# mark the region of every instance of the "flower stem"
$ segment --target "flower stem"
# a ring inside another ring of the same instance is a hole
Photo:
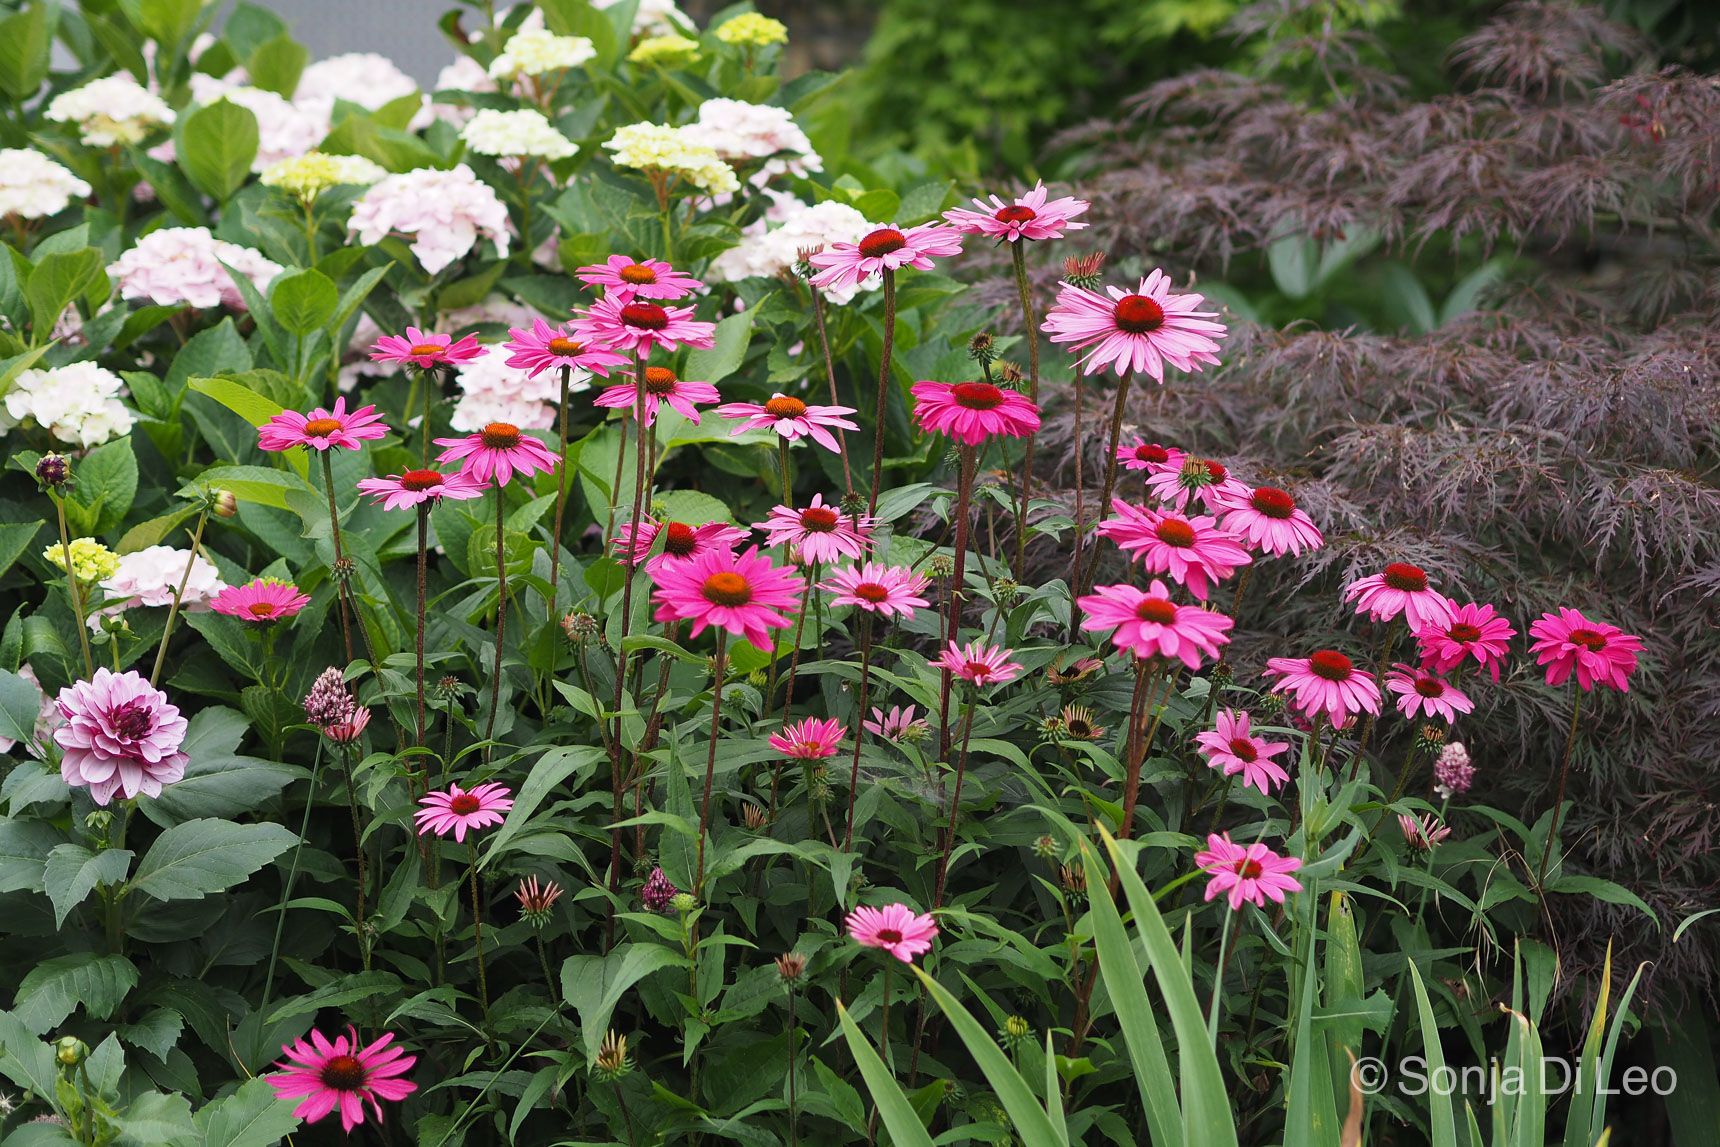
[[[863,612],[859,620],[859,629],[862,670],[858,702],[859,706],[854,728],[854,744],[848,800],[846,832],[843,847],[843,852],[851,852],[855,817],[855,808],[863,729],[869,690],[869,677],[873,618],[871,612]]]
[[[472,903],[474,914],[474,931],[481,1001],[486,1030],[490,1024],[487,984],[487,974],[482,935],[480,894],[475,839],[468,839],[468,844]]]
[[[415,650],[416,658],[416,744],[422,748],[425,744],[426,732],[425,699],[426,695],[425,676],[424,633],[426,621],[427,573],[427,541],[430,503],[426,501],[419,506],[418,521],[418,535]]]
[[[893,957],[886,957],[883,981],[883,997],[880,1015],[880,1058],[888,1064],[889,1035],[889,1016]]]
[[[894,383],[892,366],[894,331],[896,319],[896,298],[894,270],[886,267],[881,270],[885,312],[883,325],[879,383],[874,422],[875,443],[870,495],[867,514],[875,517],[878,500],[881,489],[886,425],[887,394]]]
[[[1128,393],[1132,376],[1128,370],[1119,375],[1110,427],[1109,442],[1106,458],[1106,475],[1098,508],[1095,526],[1104,522],[1110,514],[1112,498],[1115,489],[1117,470],[1117,455]],[[1102,551],[1095,546],[1092,560],[1084,574],[1077,570],[1077,583],[1072,589],[1078,597],[1084,584],[1094,577]],[[1079,608],[1072,604],[1072,620],[1078,616]]]
[[[965,444],[960,446],[960,473],[954,517],[955,525],[954,560],[949,592],[945,639],[950,642],[958,641],[961,616],[961,600],[965,579],[965,561],[968,539],[969,506],[975,468],[975,452],[973,446]],[[946,667],[942,671],[940,703],[940,757],[947,758],[951,744],[951,730],[949,720],[949,701],[953,678],[950,670]]]
[[[701,897],[704,883],[706,839],[712,791],[717,744],[719,736],[727,633],[719,628],[717,635],[713,697],[713,710],[700,815],[694,895]]]
[[[1385,695],[1384,682],[1392,651],[1398,635],[1399,627],[1395,620],[1388,623],[1375,671],[1375,683],[1381,694]],[[1351,763],[1349,779],[1354,780],[1371,738],[1376,719],[1374,714],[1369,713],[1364,718],[1355,753]]]
[[[263,1014],[267,1014],[286,915],[286,905],[290,902],[311,813],[315,803],[315,790],[322,757],[322,742],[319,738],[306,798],[306,804],[297,841],[284,885],[280,903],[277,909],[277,925],[266,972],[265,985],[259,1010]]]
[[[151,676],[151,687],[157,686],[163,668],[166,651],[175,626],[183,596],[199,551],[203,531],[208,514],[208,503],[206,499],[204,507],[199,516],[185,570],[171,603],[170,610]],[[87,666],[89,652],[87,642],[86,628],[80,609],[79,614],[79,624],[80,637],[85,640],[84,649]],[[71,566],[69,547],[65,552],[68,566]],[[75,573],[71,579],[76,582]]]
[[[792,983],[789,988],[789,1021],[790,1053],[788,1065],[789,1143],[790,1147],[797,1147],[797,1124],[798,1110],[796,1076],[797,1036],[798,1024],[795,1003],[795,993]]]
[[[331,523],[331,535],[336,567],[332,572],[336,586],[337,608],[340,618],[347,662],[354,660],[354,656],[348,608],[348,586],[343,574],[345,564],[336,498],[333,487],[332,464],[328,450],[321,450],[320,454]]]
[[[1157,665],[1149,670],[1137,663],[1136,697],[1139,708],[1131,707],[1131,725],[1127,740],[1125,785],[1118,837],[1123,840],[1130,836],[1139,793],[1140,776],[1145,755],[1157,730],[1165,705],[1161,704],[1151,726],[1142,734],[1162,670]],[[1164,700],[1168,702],[1168,689]]]
[[[1572,712],[1566,746],[1563,754],[1553,815],[1536,879],[1535,887],[1544,900],[1545,895],[1544,882],[1551,854],[1557,846],[1560,818],[1565,796],[1569,770],[1575,744],[1582,693],[1573,693]]]
[[[363,842],[362,828],[352,762],[352,746],[344,743],[340,751],[346,782],[355,845],[357,876],[357,911],[355,919],[355,933],[364,969],[368,971],[371,965],[371,955],[365,938],[367,864]]]
[[[783,504],[790,509],[794,509],[794,504],[791,475],[788,438],[778,436],[778,449],[780,464]]]
[[[1039,400],[1039,340],[1025,258],[1025,241],[1018,240],[1011,245],[1016,283],[1029,347],[1029,399],[1037,405]],[[1031,489],[1037,431],[1028,435],[1023,470],[1022,484],[1017,509],[1015,558],[1014,567],[1017,577],[1023,565],[1026,536],[1025,513]]]
[[[492,741],[499,707],[507,598],[505,539],[505,500],[504,487],[498,477],[495,488],[496,500],[496,551],[498,586],[495,651],[492,678],[492,702],[486,727],[484,756],[485,764],[489,762],[493,746],[488,743]]]
[[[93,662],[90,649],[83,596],[69,544],[69,536],[62,497],[57,495],[53,497],[58,515],[59,530],[61,539],[61,554],[67,574],[70,597],[75,613],[87,678],[93,677]],[[158,654],[156,675],[159,675],[160,656]],[[165,650],[166,638],[164,634],[162,649]]]
[[[825,364],[831,405],[840,405],[834,374],[833,358],[825,320],[822,295],[816,286],[810,286],[812,310]],[[841,448],[840,454],[842,460],[846,493],[853,494],[852,477],[844,430],[839,426],[835,429]]]
[[[969,701],[964,722],[949,820],[935,884],[933,912],[942,907],[949,861],[954,847],[959,815],[960,802],[977,699],[977,687],[974,696]]]
[[[559,429],[559,443],[557,477],[557,496],[551,542],[551,572],[548,614],[552,625],[556,622],[557,602],[559,586],[559,563],[566,496],[567,413],[570,383],[571,367],[564,365],[561,369],[558,425]]]

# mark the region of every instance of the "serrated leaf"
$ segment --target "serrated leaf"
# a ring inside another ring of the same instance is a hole
[[[689,964],[686,957],[668,948],[652,944],[619,944],[605,956],[574,955],[565,961],[561,970],[561,984],[565,999],[579,1014],[585,1052],[588,1060],[594,1060],[608,1028],[610,1018],[621,998],[640,980],[665,967]]]
[[[265,1022],[272,1025],[291,1017],[317,1011],[322,1008],[339,1006],[356,1000],[379,996],[398,990],[402,985],[400,978],[389,972],[374,970],[345,976],[306,995],[282,1002],[276,1009],[267,1016]]]
[[[41,891],[45,860],[54,847],[64,842],[64,834],[50,824],[35,820],[8,819],[0,822],[0,892],[25,890]]]
[[[30,682],[17,674],[0,669],[0,737],[23,744],[33,739],[34,726],[40,711],[40,690]]]
[[[196,1113],[195,1123],[202,1136],[202,1147],[270,1147],[298,1128],[299,1120],[293,1113],[295,1101],[278,1099],[266,1079],[259,1078],[248,1081],[231,1095],[207,1105]]]
[[[149,1052],[164,1061],[176,1046],[184,1025],[184,1018],[171,1008],[159,1007],[150,1010],[134,1023],[122,1025],[116,1029],[116,1034],[124,1041]]]
[[[147,1092],[137,1097],[114,1121],[120,1129],[119,1143],[124,1147],[170,1147],[174,1145],[195,1143],[198,1137],[189,1102],[184,1095],[153,1092]]]
[[[66,1019],[81,1002],[91,1018],[106,1019],[138,982],[139,970],[124,956],[78,953],[50,959],[36,965],[23,979],[18,988],[15,1013],[26,1028],[38,1035],[45,1033]]]
[[[689,353],[684,373],[686,378],[715,383],[734,373],[744,360],[750,339],[753,316],[756,308],[750,308],[716,323],[714,343],[711,349],[694,349]]]
[[[144,893],[160,900],[196,899],[237,885],[297,842],[297,836],[278,824],[241,825],[218,819],[197,819],[169,828],[155,841],[127,887],[129,891]]]
[[[46,859],[43,877],[44,890],[54,907],[56,927],[62,927],[71,910],[83,902],[98,884],[111,884],[123,881],[129,869],[133,853],[128,850],[112,849],[97,853],[75,843],[64,843],[55,848]]]

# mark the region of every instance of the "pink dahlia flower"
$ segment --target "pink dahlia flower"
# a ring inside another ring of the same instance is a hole
[[[1537,663],[1547,667],[1547,684],[1554,686],[1562,684],[1574,670],[1580,687],[1586,692],[1598,684],[1628,693],[1628,677],[1637,667],[1637,654],[1644,649],[1642,641],[1609,624],[1590,620],[1578,610],[1561,606],[1556,612],[1547,613],[1530,625],[1530,635],[1538,639],[1530,648],[1537,656]]]
[[[835,241],[809,258],[811,266],[821,269],[809,280],[813,286],[829,290],[858,287],[864,280],[887,269],[893,271],[905,266],[927,271],[933,267],[932,259],[956,255],[961,251],[962,235],[956,230],[936,223],[902,229],[892,226],[882,226],[865,235],[856,243]]]
[[[1473,710],[1474,704],[1463,692],[1434,673],[1407,665],[1397,664],[1386,675],[1386,689],[1398,695],[1396,703],[1401,713],[1407,718],[1415,719],[1421,713],[1430,718],[1438,716],[1449,722],[1454,722],[1458,713],[1468,714]]]
[[[1138,439],[1134,446],[1119,446],[1116,457],[1118,462],[1128,471],[1153,470],[1167,466],[1178,470],[1187,454],[1182,449],[1168,447]]]
[[[1006,203],[997,195],[991,195],[989,203],[977,198],[972,200],[977,210],[956,208],[945,211],[943,217],[954,228],[965,233],[1006,241],[1055,239],[1063,237],[1065,231],[1087,228],[1088,223],[1073,221],[1089,209],[1089,202],[1071,197],[1063,197],[1048,201],[1048,193],[1041,180],[1025,195]]]
[[[635,299],[660,300],[678,299],[705,286],[702,282],[685,273],[677,271],[669,263],[649,258],[635,261],[621,255],[611,255],[605,262],[581,267],[575,273],[576,277],[587,284],[603,288],[606,297],[625,302]]]
[[[1417,851],[1430,851],[1450,836],[1451,830],[1448,826],[1443,825],[1435,815],[1427,813],[1418,818],[1405,814],[1398,814],[1398,820],[1408,846]]]
[[[912,619],[916,609],[929,608],[929,602],[920,596],[928,584],[926,579],[907,567],[891,567],[873,561],[833,570],[827,582],[820,583],[819,587],[832,593],[831,606],[853,606],[869,612]]]
[[[356,1029],[349,1027],[347,1035],[337,1036],[332,1042],[317,1031],[282,1047],[286,1060],[274,1064],[285,1070],[265,1077],[280,1100],[306,1097],[294,1110],[295,1117],[316,1122],[338,1108],[344,1133],[365,1122],[366,1101],[380,1122],[383,1116],[379,1100],[401,1101],[417,1089],[410,1081],[399,1078],[415,1064],[416,1057],[404,1054],[404,1048],[390,1045],[396,1036],[386,1032],[370,1045],[360,1048]]]
[[[841,453],[841,446],[827,428],[858,429],[857,424],[841,416],[855,412],[853,407],[827,405],[809,405],[797,398],[778,393],[763,404],[739,402],[725,404],[716,410],[721,418],[745,420],[731,432],[731,438],[754,428],[766,427],[790,441],[806,435],[833,452]]]
[[[211,599],[210,608],[214,611],[259,626],[268,626],[291,617],[301,611],[311,599],[291,584],[271,579],[257,579],[243,586],[228,587]]]
[[[1323,546],[1323,536],[1307,514],[1298,508],[1292,496],[1277,488],[1261,486],[1228,503],[1221,519],[1223,527],[1263,552],[1276,556],[1300,553]]]
[[[467,501],[482,496],[487,487],[484,483],[464,471],[446,475],[434,470],[416,469],[384,478],[364,478],[357,483],[358,490],[376,499],[384,508],[389,510],[417,506],[427,501],[438,502],[444,497]]]
[[[655,574],[663,565],[688,562],[708,552],[732,553],[733,547],[748,536],[746,531],[723,522],[709,522],[694,527],[678,522],[659,523],[649,518],[640,518],[637,537],[630,521],[619,526],[615,546],[616,558],[629,568],[644,560],[648,572]],[[647,557],[655,544],[660,531],[666,531],[663,550],[654,558]]]
[[[1172,294],[1169,277],[1155,268],[1134,294],[1108,286],[1108,296],[1066,283],[1041,327],[1056,344],[1070,344],[1071,350],[1088,352],[1079,362],[1087,375],[1099,374],[1113,364],[1119,376],[1126,371],[1143,372],[1162,384],[1165,363],[1190,374],[1219,361],[1215,339],[1226,336],[1224,324],[1211,321],[1218,313],[1199,310],[1204,297],[1197,293]]]
[[[1178,605],[1170,600],[1168,588],[1162,580],[1154,580],[1145,592],[1129,584],[1096,587],[1093,595],[1080,597],[1078,604],[1083,613],[1081,629],[1096,631],[1115,629],[1112,639],[1118,648],[1144,659],[1156,657],[1180,661],[1192,670],[1200,667],[1202,656],[1219,658],[1219,647],[1230,642],[1231,618],[1199,607]]]
[[[786,726],[778,733],[769,735],[768,742],[773,748],[786,757],[805,760],[818,760],[832,756],[838,751],[845,732],[844,728],[837,720],[810,717]]]
[[[96,804],[106,806],[117,792],[129,799],[142,795],[159,797],[165,785],[182,780],[188,755],[180,751],[189,724],[178,708],[136,671],[117,673],[99,667],[91,679],[77,681],[59,691],[56,705],[66,723],[54,731],[53,739],[62,748],[61,777],[71,787],[87,786]]]
[[[861,722],[863,729],[887,740],[896,741],[907,739],[915,739],[929,731],[927,719],[915,717],[916,707],[911,705],[906,707],[894,706],[887,712],[879,708],[872,708],[871,713],[872,719]]]
[[[321,451],[336,446],[346,449],[359,449],[362,440],[379,439],[386,435],[387,429],[371,404],[347,413],[345,397],[337,398],[332,410],[317,408],[306,415],[293,411],[283,411],[259,427],[259,446],[264,450],[283,451],[296,446],[306,446]]]
[[[1290,747],[1289,742],[1270,742],[1252,733],[1249,715],[1243,711],[1223,709],[1216,716],[1214,729],[1199,733],[1194,740],[1211,767],[1220,769],[1225,777],[1242,773],[1244,788],[1251,786],[1266,795],[1289,780],[1287,772],[1272,759]]]
[[[508,368],[525,370],[531,378],[551,368],[566,368],[608,377],[610,367],[626,364],[627,358],[603,345],[574,338],[562,326],[553,327],[541,318],[534,318],[530,329],[509,327],[511,339],[501,348],[509,354],[505,364]]]
[[[1325,712],[1335,726],[1343,726],[1354,713],[1365,712],[1378,715],[1382,703],[1379,688],[1372,674],[1356,668],[1348,657],[1333,650],[1320,650],[1306,658],[1272,658],[1267,661],[1267,674],[1278,678],[1271,691],[1294,690],[1294,705],[1309,718]]]
[[[1423,666],[1441,674],[1449,673],[1469,656],[1490,672],[1493,681],[1498,682],[1510,640],[1517,632],[1507,619],[1496,614],[1493,606],[1468,603],[1455,607],[1449,624],[1424,627],[1416,632]]]
[[[1147,573],[1167,573],[1200,601],[1208,600],[1211,582],[1221,581],[1252,560],[1246,549],[1211,516],[1188,517],[1178,513],[1137,509],[1120,499],[1112,501],[1116,515],[1099,525],[1097,533],[1110,538],[1133,557],[1142,561]]]
[[[463,437],[434,440],[437,445],[447,447],[438,458],[439,463],[463,460],[462,471],[467,478],[487,485],[493,478],[498,485],[506,485],[517,471],[523,478],[539,471],[552,473],[559,461],[558,457],[542,442],[509,423],[496,422],[485,425],[480,431]]]
[[[409,325],[405,336],[383,335],[376,342],[369,357],[372,361],[415,366],[426,370],[440,366],[461,364],[482,357],[486,352],[475,336],[469,335],[453,342],[451,335],[423,331]]]
[[[646,369],[644,393],[645,426],[655,425],[659,403],[665,403],[696,425],[700,420],[700,413],[693,404],[713,402],[720,397],[718,388],[711,383],[682,380],[669,368],[651,366]],[[606,387],[594,400],[594,405],[636,413],[638,405],[638,390],[636,381],[630,380]]]
[[[1453,618],[1454,604],[1431,587],[1428,575],[1418,566],[1400,562],[1388,564],[1380,574],[1360,579],[1344,590],[1344,601],[1357,600],[1357,614],[1367,611],[1372,621],[1388,621],[1403,614],[1412,633],[1432,627],[1449,625]]]
[[[674,351],[683,345],[709,350],[714,344],[715,323],[695,320],[693,307],[665,307],[651,301],[605,296],[574,319],[573,328],[578,337],[604,344],[616,351],[649,355],[656,347]]]
[[[464,790],[456,783],[450,782],[447,791],[429,793],[418,802],[422,807],[414,813],[421,835],[434,834],[445,837],[451,833],[457,842],[464,842],[467,831],[504,823],[504,814],[513,807],[508,788],[500,783],[481,784],[470,790]]]
[[[769,631],[788,627],[790,614],[800,611],[800,590],[793,566],[776,567],[753,546],[739,554],[713,549],[691,560],[661,567],[655,574],[656,621],[692,620],[689,637],[697,637],[705,628],[714,626],[767,652],[775,647]]]
[[[939,433],[967,445],[977,445],[996,435],[1025,437],[1038,431],[1041,423],[1038,407],[1023,395],[983,382],[942,383],[931,381],[919,381],[910,389],[916,401],[912,417],[926,433]]]
[[[1177,464],[1154,467],[1145,482],[1148,494],[1163,504],[1180,512],[1186,511],[1191,499],[1197,500],[1215,515],[1224,511],[1235,501],[1248,495],[1250,488],[1229,475],[1227,468],[1213,460],[1183,455]]]
[[[879,908],[859,906],[848,915],[845,922],[850,935],[859,945],[881,949],[905,963],[911,963],[915,957],[929,950],[938,928],[932,916],[917,914],[904,904],[896,903]]]
[[[1011,681],[1023,671],[1023,666],[1008,660],[1013,651],[999,646],[991,646],[982,640],[976,640],[963,647],[952,641],[938,659],[930,663],[978,687]]]
[[[810,504],[798,510],[784,505],[775,506],[766,521],[753,523],[753,528],[763,530],[767,536],[766,547],[792,546],[800,561],[830,563],[845,558],[858,560],[870,546],[874,520],[864,515],[859,516],[858,529],[854,518],[841,513],[838,507],[823,504],[822,494],[815,494]]]
[[[1267,899],[1283,904],[1287,892],[1302,892],[1302,886],[1291,874],[1303,865],[1299,858],[1280,856],[1263,844],[1257,843],[1245,847],[1232,842],[1227,833],[1222,836],[1209,833],[1207,849],[1197,853],[1195,859],[1197,866],[1212,875],[1204,896],[1209,901],[1227,893],[1230,909],[1238,911],[1246,900],[1263,908]]]

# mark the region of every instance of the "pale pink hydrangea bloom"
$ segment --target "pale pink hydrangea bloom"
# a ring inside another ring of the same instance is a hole
[[[304,114],[325,125],[330,123],[337,98],[373,111],[419,91],[418,83],[385,56],[372,52],[354,52],[337,55],[315,62],[303,70],[293,98],[294,105]],[[433,121],[428,97],[423,97],[421,105],[407,125],[407,131],[418,131]]]
[[[33,727],[33,734],[37,742],[45,744],[51,734],[63,721],[57,703],[43,692],[34,669],[26,662],[19,667],[17,675],[35,689],[38,699],[38,715]],[[19,742],[0,736],[0,753],[10,753]]]
[[[193,71],[189,80],[194,103],[208,106],[223,98],[252,112],[257,121],[259,142],[251,170],[259,174],[275,163],[299,157],[314,149],[329,132],[328,117],[319,118],[306,112],[277,93]]]
[[[244,309],[243,299],[223,263],[249,280],[263,294],[270,282],[283,269],[253,249],[216,239],[206,227],[172,227],[155,230],[143,237],[107,269],[121,298],[161,305],[187,304],[201,309],[224,305],[234,309]]]
[[[507,366],[507,356],[503,351],[492,349],[480,357],[459,365],[457,377],[460,395],[450,415],[450,426],[457,431],[474,432],[491,423],[508,423],[521,429],[546,430],[554,427],[560,392],[559,372],[544,372],[534,378],[526,369]],[[573,370],[569,379],[569,393],[583,392],[589,388],[592,375],[582,370]]]
[[[496,258],[508,255],[510,225],[506,208],[493,190],[479,180],[470,167],[461,164],[448,171],[424,168],[389,176],[368,189],[354,204],[348,227],[364,245],[374,245],[393,233],[411,237],[411,249],[426,272],[434,275],[472,250],[481,238],[492,244]]]
[[[855,244],[875,228],[860,211],[847,204],[830,200],[810,206],[791,195],[765,189],[773,203],[762,218],[744,227],[740,244],[719,254],[705,272],[712,281],[737,281],[751,277],[776,278],[791,272],[802,251],[815,251],[836,243]],[[838,306],[849,304],[858,292],[880,290],[882,279],[874,275],[859,282],[824,287],[827,299]]]
[[[190,551],[163,545],[157,545],[120,556],[118,570],[99,584],[106,599],[88,618],[91,629],[100,631],[100,617],[117,615],[129,608],[169,606],[186,572],[187,560],[191,559],[191,570],[180,604],[181,611],[199,612],[208,610],[213,599],[228,587],[222,580],[216,567],[199,554],[192,559]]]
[[[822,162],[807,136],[786,108],[723,98],[706,99],[699,107],[697,120],[683,130],[686,137],[711,148],[725,161],[735,166],[759,160],[766,161],[749,182],[761,186],[773,176],[786,174],[798,177],[822,170]]]

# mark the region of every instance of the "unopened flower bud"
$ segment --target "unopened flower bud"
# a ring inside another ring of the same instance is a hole
[[[864,496],[856,492],[850,491],[842,496],[840,503],[840,508],[843,515],[850,517],[863,513],[866,509],[867,501]]]
[[[338,584],[344,585],[349,582],[355,571],[355,563],[351,557],[342,556],[336,559],[331,568],[331,574]]]
[[[757,831],[765,827],[768,821],[768,811],[755,803],[747,802],[742,807],[744,823],[749,830]]]
[[[641,901],[648,911],[660,914],[670,907],[679,892],[660,867],[654,868],[640,893]]]
[[[795,953],[786,953],[777,957],[775,964],[781,980],[787,985],[793,987],[798,984],[804,974],[806,966],[806,958],[802,955]]]
[[[927,563],[927,572],[933,579],[941,579],[953,576],[954,570],[954,561],[949,555],[938,554],[931,557]]]
[[[1211,684],[1215,688],[1227,685],[1234,679],[1234,671],[1232,666],[1226,661],[1221,660],[1215,664],[1210,674]]]
[[[1064,732],[1064,724],[1060,716],[1053,715],[1044,718],[1039,722],[1038,733],[1040,741],[1049,743],[1062,739]]]
[[[598,626],[594,616],[584,611],[573,611],[563,616],[561,624],[564,632],[571,641],[578,643],[597,634]]]
[[[217,517],[230,518],[236,515],[238,505],[236,496],[232,491],[224,489],[215,489],[211,495],[210,506],[211,510]]]
[[[1419,729],[1416,741],[1416,748],[1419,752],[1430,755],[1437,753],[1445,746],[1448,733],[1446,727],[1430,724],[1425,724]]]
[[[748,684],[754,688],[759,689],[765,688],[768,684],[768,675],[764,669],[760,668],[756,668],[748,672],[747,680]]]
[[[1042,835],[1034,841],[1033,848],[1036,855],[1041,859],[1050,860],[1058,853],[1057,844],[1054,838],[1048,835]]]
[[[88,1053],[87,1045],[75,1036],[67,1035],[57,1040],[55,1055],[59,1063],[66,1066],[74,1066],[83,1060]]]
[[[1000,1041],[1006,1050],[1014,1050],[1029,1040],[1032,1034],[1031,1026],[1027,1018],[1017,1015],[1011,1015],[1005,1021],[1000,1033]]]
[[[71,482],[71,468],[69,460],[63,455],[51,452],[40,459],[34,471],[38,480],[44,487],[57,491]]]
[[[603,1082],[613,1084],[628,1076],[632,1067],[627,1047],[626,1037],[610,1029],[605,1037],[593,1064],[593,1074]]]
[[[988,366],[997,358],[997,350],[995,342],[990,332],[982,331],[971,337],[968,346],[969,357],[983,366]]]
[[[691,912],[699,906],[699,900],[689,892],[679,892],[670,900],[670,907],[675,911],[683,914]]]
[[[1001,385],[1014,389],[1018,388],[1024,377],[1023,372],[1019,364],[1011,360],[1004,360],[996,364],[995,375]]]
[[[1021,586],[1011,578],[1001,577],[995,580],[992,587],[994,596],[999,605],[1006,606],[1014,604],[1020,596]]]
[[[1265,716],[1277,716],[1283,713],[1286,707],[1286,699],[1282,693],[1267,692],[1260,695],[1255,703]]]
[[[1064,279],[1071,285],[1089,290],[1098,290],[1103,282],[1103,268],[1106,256],[1103,252],[1094,252],[1086,255],[1066,257],[1064,261]]]
[[[435,684],[434,693],[437,699],[445,702],[453,699],[461,691],[462,687],[459,678],[453,675],[445,675]]]
[[[1062,865],[1059,872],[1061,883],[1066,890],[1072,893],[1079,894],[1084,893],[1087,886],[1087,879],[1084,865]]]

